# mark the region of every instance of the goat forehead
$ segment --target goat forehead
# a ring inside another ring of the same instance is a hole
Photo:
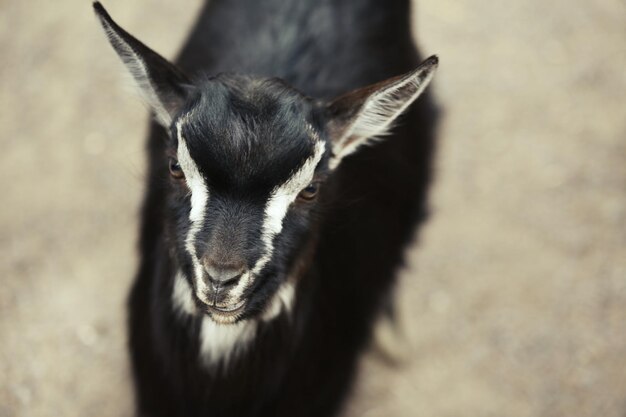
[[[283,103],[280,98],[248,99],[221,94],[211,98],[202,98],[193,109],[182,126],[182,135],[188,147],[191,156],[200,170],[213,186],[227,188],[248,186],[255,188],[259,191],[271,188],[287,180],[292,173],[314,154],[315,139],[306,119],[306,115],[296,109],[292,102]]]

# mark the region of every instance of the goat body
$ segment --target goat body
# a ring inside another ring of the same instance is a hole
[[[98,2],[93,5],[113,46],[131,72],[160,123],[152,123],[148,143],[148,183],[142,214],[139,269],[129,300],[129,336],[138,412],[141,416],[290,416],[335,416],[349,390],[359,355],[369,339],[373,322],[388,299],[404,250],[418,223],[425,218],[436,111],[427,93],[412,104],[431,79],[438,60],[432,57],[421,65],[411,38],[409,0],[335,0],[211,0],[203,9],[175,65],[170,64],[119,27]],[[389,127],[401,113],[406,113],[395,128]],[[193,80],[185,74],[200,74]]]

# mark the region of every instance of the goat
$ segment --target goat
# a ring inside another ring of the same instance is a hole
[[[212,0],[205,5],[175,65],[162,58],[115,23],[100,3],[94,3],[95,12],[114,50],[131,73],[155,119],[148,138],[148,184],[142,211],[139,270],[129,298],[129,340],[138,416],[330,416],[338,413],[353,381],[359,356],[369,340],[374,322],[387,303],[404,250],[425,215],[437,109],[427,94],[411,106],[428,85],[439,62],[434,55],[421,64],[411,38],[409,0],[347,0]],[[392,124],[405,112],[402,122],[392,129]]]

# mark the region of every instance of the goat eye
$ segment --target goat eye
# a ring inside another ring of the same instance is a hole
[[[317,183],[316,182],[312,182],[305,188],[301,191],[298,197],[303,200],[305,200],[309,201],[314,199],[315,198],[319,188]]]
[[[170,158],[169,163],[169,170],[172,177],[176,179],[180,179],[184,178],[184,174],[180,165],[176,159]]]

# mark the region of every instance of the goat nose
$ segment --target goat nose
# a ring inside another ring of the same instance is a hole
[[[245,270],[243,264],[236,265],[234,264],[218,264],[208,260],[204,262],[203,261],[208,281],[215,287],[231,286],[237,283]]]

